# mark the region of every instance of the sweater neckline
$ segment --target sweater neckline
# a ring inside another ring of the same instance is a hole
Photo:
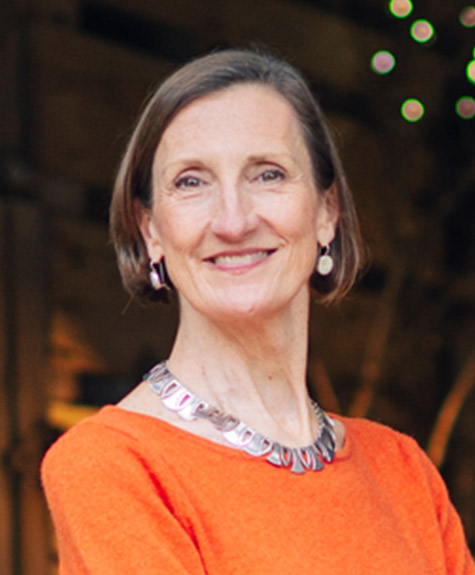
[[[213,441],[213,440],[176,426],[169,422],[151,415],[125,409],[116,405],[111,405],[102,406],[95,416],[103,419],[104,423],[114,426],[119,422],[134,426],[134,422],[141,422],[141,425],[152,425],[158,427],[163,432],[170,436],[183,439],[188,443],[192,443],[203,448],[215,450],[228,455],[241,457],[247,455],[242,451],[227,445]],[[327,413],[331,418],[337,420],[345,426],[345,438],[344,445],[335,452],[334,462],[344,460],[349,458],[352,448],[351,425],[347,424],[352,421],[345,417],[331,413]]]

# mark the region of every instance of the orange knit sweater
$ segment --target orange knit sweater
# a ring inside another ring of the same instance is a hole
[[[297,475],[236,450],[187,433],[157,419],[109,406],[63,435],[49,451],[42,466],[44,485],[57,533],[61,575],[231,575],[270,574],[281,575],[400,575],[475,574],[475,566],[466,545],[463,530],[440,476],[412,439],[378,424],[362,420],[343,419],[347,432],[346,446],[323,471]]]

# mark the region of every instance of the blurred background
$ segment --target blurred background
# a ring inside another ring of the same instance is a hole
[[[129,299],[121,287],[107,230],[108,206],[114,173],[143,101],[155,86],[179,64],[213,49],[235,46],[264,45],[296,66],[307,75],[331,121],[356,199],[369,256],[366,272],[345,302],[327,309],[313,305],[310,346],[309,385],[313,395],[329,410],[380,421],[415,437],[440,469],[464,523],[470,545],[475,551],[475,358],[474,354],[475,244],[473,239],[475,163],[475,7],[461,0],[292,0],[16,0],[1,8],[0,173],[0,565],[4,575],[55,574],[55,543],[39,480],[39,464],[48,445],[66,429],[105,403],[115,402],[130,389],[153,363],[167,356],[176,326],[176,306],[144,307]]]

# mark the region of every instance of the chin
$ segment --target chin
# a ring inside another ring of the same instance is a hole
[[[261,319],[265,321],[282,315],[286,315],[293,310],[295,311],[303,306],[308,306],[309,298],[309,288],[308,283],[304,284],[278,285],[274,281],[264,286],[261,284],[224,286],[220,289],[215,286],[211,289],[202,290],[198,288],[187,299],[182,293],[182,303],[192,308],[201,315],[217,323],[236,321],[256,320]]]
[[[283,295],[270,297],[269,294],[262,294],[259,298],[259,294],[254,292],[252,298],[248,292],[245,294],[230,294],[217,298],[213,303],[212,309],[202,310],[206,315],[214,317],[220,321],[227,320],[253,320],[260,319],[264,320],[283,313],[291,307],[294,298],[283,297]]]
[[[256,302],[229,299],[224,301],[215,301],[213,305],[201,310],[203,314],[209,317],[218,319],[221,321],[225,319],[233,319],[238,318],[243,319],[247,317],[251,318],[261,314],[263,306]]]

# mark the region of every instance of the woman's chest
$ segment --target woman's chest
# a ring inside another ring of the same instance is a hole
[[[206,480],[203,474],[198,475],[187,490],[189,498],[186,511],[181,519],[195,541],[209,575],[253,574],[300,575],[312,574],[393,575],[432,575],[445,572],[442,547],[436,522],[430,519],[431,513],[427,513],[427,519],[423,524],[415,519],[416,514],[424,514],[425,510],[411,508],[411,498],[402,493],[396,498],[390,496],[385,488],[372,478],[358,473],[334,480],[337,475],[334,468],[331,474],[326,469],[312,477],[288,477],[289,470],[277,469],[268,475],[249,473],[221,474],[217,471]]]

